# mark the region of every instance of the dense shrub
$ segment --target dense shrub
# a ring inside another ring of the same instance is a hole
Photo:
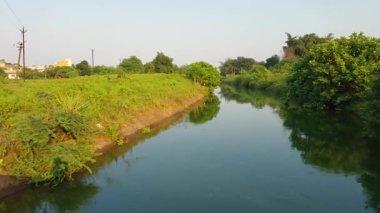
[[[144,66],[141,60],[135,56],[131,56],[131,57],[121,60],[123,61],[117,66],[121,69],[126,72],[137,73],[143,72],[144,70]]]
[[[343,108],[351,103],[358,98],[368,89],[371,75],[373,71],[375,63],[380,60],[380,40],[367,37],[362,34],[354,34],[347,38],[343,38],[332,40],[322,44],[314,46],[295,66],[289,80],[290,87],[289,94],[290,98],[296,101],[305,107],[324,109],[330,109]]]
[[[201,85],[209,87],[215,87],[219,85],[221,80],[220,75],[220,74],[216,68],[209,64],[205,62],[196,62],[186,67],[186,72],[187,76],[195,82],[200,84]]]

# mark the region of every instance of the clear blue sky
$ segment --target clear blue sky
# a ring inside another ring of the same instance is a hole
[[[23,24],[29,31],[27,35],[27,64],[50,64],[64,58],[70,58],[76,63],[83,59],[90,60],[91,56],[90,48],[95,48],[96,64],[116,65],[121,58],[136,55],[145,62],[150,61],[159,50],[174,58],[174,62],[181,65],[201,60],[217,65],[226,59],[241,56],[252,57],[258,60],[263,60],[274,54],[280,54],[286,38],[285,31],[297,36],[314,32],[320,35],[326,35],[331,32],[336,36],[347,36],[354,32],[363,32],[369,36],[380,37],[380,0],[260,0],[141,0],[137,1],[125,0],[66,0],[62,1],[42,0],[7,0]],[[17,50],[13,45],[21,39],[18,29],[21,25],[8,8],[4,0],[0,0],[0,57],[15,63],[17,56]]]

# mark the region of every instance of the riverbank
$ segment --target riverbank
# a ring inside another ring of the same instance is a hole
[[[46,81],[33,81],[26,86],[19,82],[11,83],[2,88],[1,92],[20,97],[28,91],[29,99],[43,91],[48,93],[44,96],[55,98],[64,91],[68,92],[75,100],[70,101],[60,99],[56,101],[68,105],[73,110],[81,106],[88,101],[92,102],[85,104],[90,113],[82,111],[88,120],[91,130],[87,132],[81,132],[77,135],[70,135],[68,131],[62,131],[62,127],[53,128],[54,134],[43,147],[39,144],[34,148],[42,150],[55,148],[58,143],[62,146],[70,144],[71,152],[61,153],[55,156],[47,155],[50,159],[50,168],[40,172],[45,175],[54,170],[54,160],[61,159],[66,164],[71,162],[63,155],[69,155],[76,160],[75,168],[67,166],[64,170],[71,173],[65,178],[70,178],[73,173],[87,168],[92,163],[95,156],[106,153],[108,149],[124,141],[128,141],[142,133],[142,129],[146,127],[151,128],[174,115],[182,112],[205,97],[207,90],[178,75],[131,75],[122,80],[115,76],[101,77],[93,77],[69,80],[58,80]],[[7,172],[3,171],[0,177],[0,198],[15,192],[28,185],[17,180],[13,176],[28,176],[28,181],[33,178],[12,169],[11,165],[21,166],[13,163],[12,155],[16,155],[11,148],[17,147],[17,143],[35,142],[35,140],[23,141],[14,141],[19,138],[5,133],[12,125],[11,113],[21,112],[13,109],[4,117],[4,103],[2,107],[2,119],[6,121],[1,127],[2,132],[10,141],[2,154],[5,164],[4,169],[8,168]],[[86,154],[84,159],[80,159],[82,153],[75,150],[77,145],[92,155],[90,160]],[[93,98],[94,92],[76,88],[77,87],[93,87],[98,91],[98,98]],[[45,123],[54,120],[59,123],[59,119],[48,118],[42,119]],[[37,115],[43,113],[34,106],[32,108]],[[48,116],[57,114],[57,112],[46,112],[42,115]],[[53,86],[55,90],[46,91],[47,84]],[[17,88],[10,84],[23,85],[24,89]],[[77,92],[81,93],[81,101],[77,100]],[[8,91],[12,88],[18,92],[17,94]],[[100,91],[100,87],[105,88],[106,92]],[[31,105],[42,104],[35,101]],[[12,100],[8,95],[5,100]],[[52,99],[47,102],[52,104]],[[18,106],[23,106],[19,101]],[[62,141],[56,141],[58,137]],[[47,156],[39,156],[43,159]],[[25,162],[26,166],[31,162]],[[57,108],[50,106],[53,110]],[[17,109],[26,109],[22,107]]]

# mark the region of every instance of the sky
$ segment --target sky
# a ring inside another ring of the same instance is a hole
[[[74,63],[78,63],[82,60],[91,60],[91,49],[95,48],[95,65],[117,65],[121,59],[134,55],[146,62],[151,61],[159,51],[175,59],[174,63],[181,65],[189,64],[198,61],[205,61],[217,66],[226,59],[241,56],[254,58],[261,61],[275,54],[281,55],[286,39],[286,31],[295,36],[314,32],[322,37],[332,32],[335,37],[348,36],[354,32],[362,32],[371,37],[380,37],[380,0],[233,0],[88,0],[66,0],[62,1],[42,0],[0,0],[0,57],[14,63],[17,61],[18,51],[14,45],[21,40],[20,27],[24,26],[28,31],[26,35],[26,65],[48,65],[65,58],[71,58]]]

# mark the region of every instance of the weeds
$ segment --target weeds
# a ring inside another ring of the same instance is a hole
[[[7,81],[0,86],[0,158],[4,169],[13,175],[25,177],[30,177],[33,182],[42,182],[56,184],[67,179],[71,179],[74,172],[85,169],[90,172],[88,165],[92,162],[95,155],[91,141],[94,141],[95,134],[106,137],[118,144],[124,143],[119,136],[120,126],[132,122],[134,113],[140,113],[153,107],[162,108],[168,106],[168,101],[181,101],[207,91],[206,88],[193,84],[190,80],[175,74],[135,74],[127,75],[94,76],[83,78],[52,80],[30,80],[25,82]],[[143,134],[149,134],[151,129],[144,129]]]
[[[151,134],[151,129],[148,127],[144,127],[141,131],[142,134],[147,135]]]

